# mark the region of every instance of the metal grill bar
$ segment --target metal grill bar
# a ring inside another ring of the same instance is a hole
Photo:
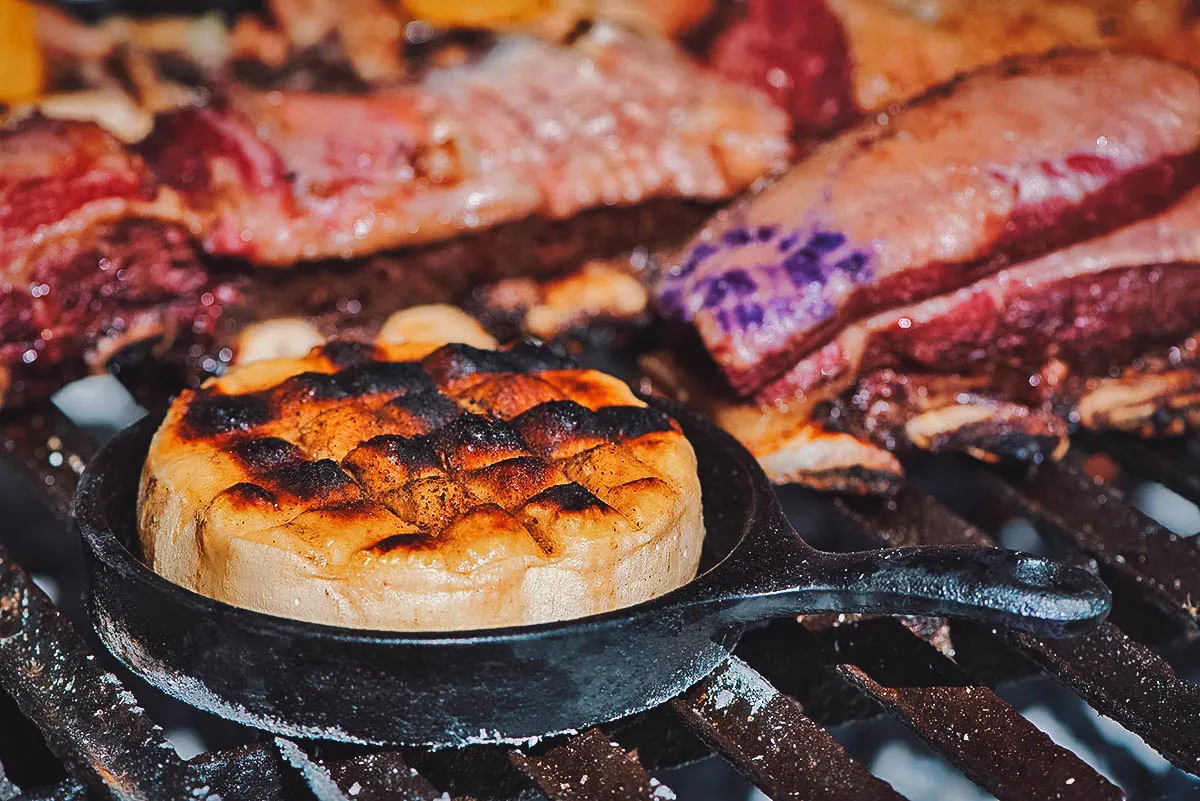
[[[1176,439],[1151,442],[1126,434],[1107,434],[1102,437],[1090,436],[1084,438],[1085,445],[1109,454],[1144,478],[1161,483],[1194,503],[1200,503],[1200,450],[1194,440]]]
[[[275,744],[283,760],[301,775],[307,789],[317,801],[427,801],[448,801],[449,795],[441,792],[406,764],[397,752],[369,754],[345,760],[325,761],[311,755],[295,743],[284,738],[275,738]],[[464,797],[457,797],[454,801],[472,801]]]
[[[7,551],[0,545],[0,682],[22,710],[40,729],[52,752],[61,760],[73,776],[106,798],[153,801],[165,797],[185,797],[184,765],[153,722],[144,713],[117,678],[100,667],[77,634],[25,572],[8,558]]]
[[[51,789],[45,792],[39,792],[35,794],[23,794],[16,797],[15,801],[88,801],[87,792],[83,786],[75,782],[71,782]]]
[[[382,752],[339,761],[322,762],[335,784],[350,801],[444,801],[447,797],[405,762],[397,752]],[[470,801],[460,796],[455,801]]]
[[[9,412],[0,414],[0,452],[39,492],[52,512],[62,521],[69,519],[79,474],[97,450],[94,440],[49,401],[20,414]]]
[[[206,786],[223,800],[235,798],[257,801],[272,801],[285,798],[285,778],[281,759],[277,749],[266,743],[257,743],[242,747],[199,755],[186,764],[193,779],[192,783],[200,789]]]
[[[824,638],[832,647],[843,675],[880,703],[975,782],[1003,801],[1098,801],[1124,798],[1124,793],[1071,752],[1059,746],[985,686],[973,684],[955,664],[894,619],[880,618],[826,631]]]
[[[1018,633],[1007,634],[1008,639],[1048,671],[1068,683],[1098,712],[1112,718],[1139,736],[1149,745],[1182,770],[1195,774],[1200,772],[1200,729],[1195,724],[1200,718],[1200,686],[1179,678],[1170,666],[1150,649],[1132,640],[1114,626],[1106,625],[1086,637],[1060,641],[1043,641]]]
[[[1191,542],[1167,530],[1136,510],[1115,488],[1096,483],[1087,473],[1080,455],[1069,454],[1062,463],[1045,465],[1022,476],[1003,479],[979,464],[963,465],[978,477],[981,488],[1027,515],[1050,524],[1051,530],[1078,548],[1144,588],[1146,597],[1168,615],[1194,626],[1198,610],[1192,599],[1200,599],[1200,550]]]
[[[8,778],[4,771],[2,763],[0,765],[0,801],[10,801],[18,796],[19,790]]]
[[[512,751],[511,758],[514,765],[537,784],[551,801],[658,801],[674,798],[674,793],[649,775],[635,757],[615,743],[600,729],[592,729],[538,756],[520,751]]]
[[[832,801],[851,799],[858,801],[891,801],[902,798],[886,783],[871,774],[866,767],[849,756],[832,737],[803,714],[798,704],[785,696],[741,660],[735,658],[671,704],[681,718],[773,800]]]
[[[1200,769],[1200,732],[1193,722],[1200,718],[1200,686],[1179,678],[1169,664],[1150,649],[1134,641],[1110,623],[1090,634],[1070,640],[1044,640],[1016,632],[1006,633],[1005,639],[1046,671],[1077,691],[1092,707],[1139,735],[1146,743],[1182,769],[1193,773]],[[927,544],[995,545],[989,537],[922,492],[910,489],[898,494],[885,505],[857,502],[836,501],[839,509],[879,546],[901,546]],[[1001,646],[997,638],[987,637],[990,647]]]

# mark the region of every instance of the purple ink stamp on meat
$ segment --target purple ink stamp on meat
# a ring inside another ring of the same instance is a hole
[[[706,319],[728,335],[752,334],[766,329],[791,330],[810,328],[832,317],[841,299],[856,286],[868,282],[873,276],[871,249],[855,246],[845,234],[819,225],[801,229],[771,225],[735,227],[693,247],[677,265],[663,276],[654,292],[660,310],[667,318],[700,324]]]

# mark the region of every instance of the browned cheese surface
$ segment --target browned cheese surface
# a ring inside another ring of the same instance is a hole
[[[139,515],[144,550],[156,572],[204,594],[259,611],[321,622],[382,629],[458,629],[540,622],[599,612],[651,598],[690,580],[697,567],[703,530],[694,452],[672,419],[642,403],[622,381],[598,372],[575,368],[546,348],[523,344],[495,352],[466,345],[330,343],[299,359],[276,359],[245,364],[176,401],[153,442],[144,473]]]

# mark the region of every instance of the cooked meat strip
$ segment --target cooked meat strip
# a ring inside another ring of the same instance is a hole
[[[902,480],[902,469],[896,457],[867,438],[833,430],[814,419],[811,407],[799,405],[787,410],[761,406],[734,397],[701,367],[683,363],[679,357],[665,350],[645,355],[639,362],[644,376],[642,391],[656,393],[683,402],[708,417],[735,437],[751,452],[772,482],[779,484],[800,484],[820,490],[861,494],[882,493]]]
[[[462,66],[431,69],[417,85],[362,96],[233,90],[225,105],[166,114],[142,150],[163,181],[183,193],[193,214],[190,224],[210,253],[241,258],[258,264],[281,265],[327,257],[345,258],[395,247],[421,244],[536,215],[557,221],[599,206],[630,206],[657,197],[715,200],[730,196],[780,164],[787,152],[785,115],[764,97],[698,69],[668,42],[647,40],[606,25],[597,25],[569,46],[555,46],[533,38],[503,37],[485,56]]]
[[[1121,430],[1144,437],[1177,436],[1200,425],[1200,371],[1192,367],[1153,373],[1147,373],[1130,370],[1119,377],[1097,379],[1076,404],[1076,416],[1084,427],[1095,430]]]
[[[712,206],[661,198],[631,207],[604,207],[584,212],[564,221],[533,217],[421,247],[386,252],[347,261],[331,259],[282,270],[260,270],[244,283],[245,304],[229,313],[228,322],[234,326],[265,317],[302,315],[313,320],[326,336],[353,330],[356,335],[371,335],[379,321],[397,309],[414,304],[469,300],[471,292],[486,283],[511,278],[542,279],[572,270],[591,259],[612,259],[639,247],[678,247],[712,214]],[[239,262],[220,262],[213,273],[232,279],[243,278],[246,272]]]
[[[0,406],[8,406],[45,396],[89,370],[101,369],[113,351],[140,341],[156,339],[165,347],[177,336],[186,343],[212,342],[222,309],[237,298],[235,287],[209,277],[186,231],[153,221],[131,219],[105,222],[57,240],[26,263],[23,283],[0,282]]]
[[[0,135],[0,249],[6,261],[0,288],[0,370],[8,390],[0,405],[11,405],[45,395],[89,369],[100,369],[115,345],[176,334],[173,351],[197,375],[222,369],[218,356],[245,325],[269,317],[302,315],[318,325],[322,334],[373,334],[382,320],[397,309],[418,303],[460,299],[480,283],[521,275],[549,275],[591,258],[613,257],[639,246],[678,245],[708,217],[709,207],[662,199],[632,207],[596,208],[566,220],[527,219],[416,249],[388,252],[346,262],[328,261],[249,277],[240,263],[210,263],[174,220],[182,216],[175,194],[159,190],[139,159],[96,126],[34,119]]]
[[[221,104],[166,114],[151,140],[129,149],[95,125],[27,118],[0,133],[0,256],[5,257],[3,303],[13,312],[0,323],[0,345],[9,403],[46,390],[53,382],[28,383],[62,365],[61,381],[69,380],[114,341],[130,341],[126,317],[138,310],[138,337],[151,336],[165,308],[177,322],[179,350],[202,372],[221,368],[211,348],[189,348],[197,319],[204,334],[232,340],[240,327],[267,316],[309,316],[325,334],[347,329],[374,330],[385,315],[407,304],[458,299],[479,283],[521,275],[549,275],[590,258],[611,258],[640,246],[677,245],[704,220],[710,203],[742,189],[786,155],[785,116],[762,97],[704,73],[671,46],[598,25],[568,48],[519,37],[505,37],[479,62],[430,70],[421,84],[365,96],[233,90]],[[316,262],[247,280],[245,261],[276,262],[313,256]],[[79,280],[81,275],[102,275],[113,260],[126,265],[111,285]],[[236,260],[202,259],[180,225],[211,252]],[[55,319],[63,308],[90,309],[95,319]],[[129,259],[149,258],[155,236],[162,242],[162,258],[135,265]],[[59,338],[52,349],[44,343],[43,330]],[[98,340],[99,330],[120,334],[117,340]],[[208,296],[204,309],[187,310]]]
[[[855,318],[951,290],[1003,268],[1111,230],[1159,211],[1195,185],[1200,173],[1200,75],[1185,67],[1131,55],[1071,53],[1015,60],[978,72],[921,98],[902,111],[873,120],[833,140],[766,191],[715,219],[657,285],[657,300],[665,314],[691,322],[739,394],[757,392]],[[783,394],[774,390],[759,396],[768,400]]]
[[[143,214],[165,218],[178,217],[178,207],[168,198],[160,198],[156,182],[140,160],[99,127],[88,124],[49,121],[35,118],[0,136],[0,255],[5,283],[18,284],[27,279],[29,266],[42,249],[59,237],[97,224]]]
[[[881,367],[964,375],[986,375],[1002,368],[1036,374],[1049,359],[1060,359],[1082,374],[1107,374],[1147,350],[1175,343],[1196,329],[1200,316],[1200,195],[1197,189],[1165,213],[1114,232],[989,276],[957,291],[884,312],[847,325],[830,342],[803,357],[786,375],[764,387],[762,398],[830,396],[843,390],[858,377]]]
[[[986,378],[931,374],[904,374],[886,368],[862,377],[851,393],[828,407],[818,408],[813,418],[828,429],[848,432],[892,450],[910,447],[935,453],[964,452],[985,461],[1016,460],[1036,463],[1061,458],[1068,448],[1068,421],[1036,401],[1002,392]]]
[[[179,214],[170,197],[160,196],[152,178],[140,162],[97,126],[33,119],[0,137],[0,332],[0,406],[46,394],[84,371],[86,359],[101,360],[114,343],[184,332],[194,336],[210,335],[222,304],[232,299],[233,288],[207,275],[189,235],[169,220]]]

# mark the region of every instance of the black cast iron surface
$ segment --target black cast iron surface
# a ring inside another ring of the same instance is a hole
[[[87,547],[93,619],[105,645],[132,670],[180,700],[283,735],[355,742],[453,745],[520,740],[583,728],[662,704],[708,674],[729,656],[745,625],[773,618],[823,612],[955,615],[1054,637],[1092,630],[1109,611],[1109,591],[1090,573],[1036,557],[990,548],[943,546],[838,554],[814,551],[791,529],[758,465],[732,438],[679,407],[670,407],[698,454],[706,522],[705,559],[709,569],[686,587],[647,603],[600,616],[539,626],[451,634],[365,632],[274,618],[207,599],[161,579],[136,558],[135,503],[140,467],[158,416],[150,416],[116,439],[94,460],[81,482],[75,513]]]

